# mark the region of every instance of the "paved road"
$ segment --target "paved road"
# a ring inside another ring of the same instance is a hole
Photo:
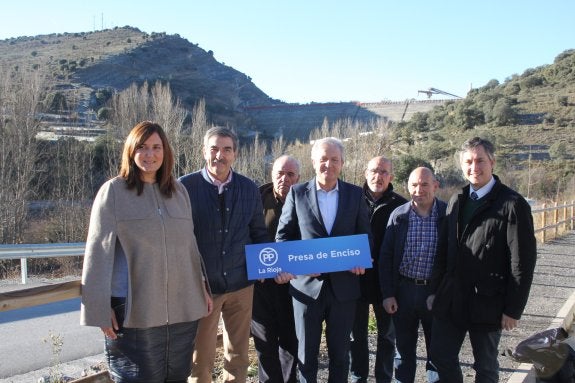
[[[62,342],[60,361],[64,362],[102,353],[103,349],[103,338],[99,329],[79,326],[79,312],[80,300],[75,299],[23,309],[4,312],[0,312],[0,332],[1,336],[0,349],[0,379],[39,369],[53,364],[57,355],[52,350],[51,334],[61,338]]]

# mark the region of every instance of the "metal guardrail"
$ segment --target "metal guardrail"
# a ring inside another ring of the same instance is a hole
[[[45,258],[65,256],[83,256],[85,249],[85,242],[78,242],[76,243],[60,243],[38,244],[16,244],[0,245],[0,260],[4,259],[27,258]]]
[[[19,257],[21,264],[21,278],[22,284],[27,284],[27,258],[49,258],[71,256],[84,256],[85,250],[85,242],[79,242],[77,243],[61,243],[39,244],[20,244],[0,245],[0,260],[18,259]]]

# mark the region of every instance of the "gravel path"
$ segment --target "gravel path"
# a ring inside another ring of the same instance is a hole
[[[575,291],[575,232],[572,231],[560,239],[538,246],[538,257],[535,275],[529,300],[525,311],[518,328],[510,332],[504,332],[500,344],[500,381],[506,383],[520,365],[508,357],[501,355],[508,349],[512,349],[522,340],[533,334],[549,327],[554,318],[565,302]],[[97,365],[103,361],[103,355],[96,356],[62,364],[62,372],[68,376],[79,378],[84,370]],[[466,340],[460,356],[465,382],[474,382],[474,373],[472,366],[473,360],[468,340]],[[38,382],[39,378],[49,375],[49,369],[44,369],[5,379],[0,379],[0,383]],[[425,353],[423,335],[420,331],[418,354],[418,361],[417,382],[425,382]],[[319,354],[320,366],[318,381],[327,382],[327,352],[323,348]],[[0,291],[14,288],[14,284],[7,281],[0,281]],[[375,350],[375,336],[370,336],[370,349]],[[375,351],[370,352],[371,372],[373,369]],[[252,378],[249,382],[256,382],[258,379]]]

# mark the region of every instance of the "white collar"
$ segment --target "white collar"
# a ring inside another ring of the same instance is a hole
[[[494,177],[492,176],[489,182],[478,190],[474,190],[472,186],[470,184],[469,194],[472,195],[470,194],[474,192],[477,194],[478,198],[479,199],[483,197],[491,191],[496,182]]]

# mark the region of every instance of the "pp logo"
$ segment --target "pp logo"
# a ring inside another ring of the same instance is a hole
[[[266,266],[273,266],[278,260],[278,254],[275,249],[268,247],[263,249],[262,249],[259,254],[259,259],[262,264]]]

